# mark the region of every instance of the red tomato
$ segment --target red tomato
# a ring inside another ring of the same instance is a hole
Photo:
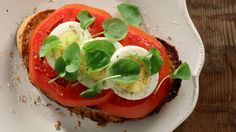
[[[156,94],[152,94],[146,98],[139,100],[133,101],[124,99],[114,94],[113,95],[111,99],[104,103],[97,106],[100,108],[100,109],[112,115],[119,116],[117,117],[132,118],[139,118],[143,117],[151,112],[158,106],[159,106],[167,95],[170,87],[170,80],[166,80],[161,86]],[[142,47],[148,50],[153,47],[158,49],[164,61],[164,64],[161,69],[159,75],[159,81],[163,79],[164,77],[170,73],[170,65],[169,63],[167,54],[162,44],[153,37],[141,30],[133,26],[129,26],[129,30],[128,34],[121,42],[124,46],[129,45],[134,45]]]
[[[87,106],[99,104],[104,102],[108,100],[113,93],[109,90],[105,91],[100,95],[95,98],[90,99],[81,97],[80,93],[86,89],[86,87],[80,84],[74,87],[69,82],[62,79],[55,81],[57,82],[49,83],[47,82],[58,75],[55,72],[48,64],[44,59],[39,59],[39,50],[44,40],[55,27],[59,24],[63,22],[70,21],[76,21],[76,17],[78,13],[82,10],[88,10],[90,14],[96,17],[95,22],[88,28],[92,35],[103,31],[102,22],[106,19],[112,17],[108,13],[102,10],[94,8],[79,4],[70,4],[72,5],[67,5],[59,9],[54,12],[47,18],[40,23],[35,30],[32,36],[29,47],[29,73],[32,83],[38,87],[43,92],[52,99],[56,100],[58,102],[63,105],[68,106]]]

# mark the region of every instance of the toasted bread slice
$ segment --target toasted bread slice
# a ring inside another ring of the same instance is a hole
[[[26,18],[22,23],[19,28],[17,32],[16,38],[17,46],[20,57],[22,57],[23,62],[28,70],[28,48],[32,33],[38,24],[52,13],[55,11],[53,10],[44,10]],[[96,108],[96,106],[88,107],[71,107],[63,106],[65,107],[69,110],[78,114],[82,116],[83,117],[87,117],[94,121],[98,122],[99,125],[103,125],[109,122],[113,122],[115,123],[122,122],[129,119],[122,118],[110,115]],[[158,39],[163,45],[165,47],[166,51],[168,54],[171,65],[171,69],[174,70],[182,63],[179,59],[178,54],[175,48],[164,41],[160,39]],[[177,95],[181,82],[181,80],[177,79],[176,79],[172,81],[172,87],[169,93],[168,97],[166,97],[166,100],[163,100],[163,105],[167,102],[171,100]],[[157,108],[151,113],[147,116],[153,115],[151,114],[158,112],[162,105],[161,106]]]
[[[25,18],[18,29],[16,37],[16,41],[18,50],[20,57],[22,57],[24,63],[28,68],[28,45],[32,35],[33,31],[39,23],[51,14],[55,10],[45,10],[40,12],[39,12]]]

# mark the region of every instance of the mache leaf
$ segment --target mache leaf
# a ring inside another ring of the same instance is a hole
[[[146,68],[149,75],[151,75],[155,74],[160,71],[161,67],[164,63],[164,62],[161,56],[159,51],[155,48],[152,48],[148,51],[150,52],[145,56],[141,58],[144,63],[146,64]]]
[[[77,18],[80,22],[80,27],[85,30],[86,29],[95,21],[95,17],[90,14],[89,13],[87,10],[82,10],[84,11],[80,11],[80,12],[77,16]]]
[[[91,52],[87,52],[85,53],[87,62],[88,69],[89,71],[93,71],[100,70],[104,68],[109,64],[111,57],[111,56],[101,51],[97,50],[98,51]]]
[[[150,61],[151,59],[151,75],[152,75],[160,71],[161,66],[165,63],[164,62],[161,56],[159,51],[155,48],[151,48],[149,52],[150,56],[151,56]]]
[[[188,64],[185,62],[186,63],[182,63],[171,75],[172,78],[176,78],[184,80],[186,80],[190,79],[191,75],[191,71]]]
[[[66,63],[63,58],[62,56],[58,58],[55,63],[55,70],[58,74],[60,78],[61,77],[65,79],[70,81],[77,80],[78,74],[78,72],[77,71],[73,72],[70,73],[66,71]]]
[[[96,40],[86,43],[83,47],[83,49],[85,52],[86,59],[89,71],[93,71],[102,69],[106,67],[109,64],[111,57],[115,51],[115,49],[114,45],[110,42],[106,40]]]
[[[80,96],[88,98],[92,98],[95,97],[101,93],[101,90],[98,85],[95,85],[91,87],[81,93]]]
[[[127,35],[128,31],[128,25],[120,19],[116,18],[111,18],[107,19],[106,21],[104,21],[102,25],[104,29],[104,34],[106,38],[114,40],[120,40],[122,39]]]
[[[141,14],[138,7],[134,5],[126,3],[121,3],[121,4],[117,6],[117,8],[121,15],[127,23],[128,23],[135,26],[139,26],[141,22]]]
[[[142,60],[146,65],[146,70],[149,75],[152,75],[152,71],[151,73],[152,69],[151,61],[149,57],[145,56],[146,57],[141,58]]]
[[[44,41],[42,46],[41,46],[39,54],[40,58],[46,56],[51,50],[55,48],[60,44],[60,40],[58,39],[59,38],[53,35],[49,36],[44,40]]]
[[[63,58],[66,63],[66,71],[70,73],[72,73],[78,70],[80,65],[80,48],[77,43],[73,42],[75,43],[73,43],[66,48],[62,56],[63,56]]]
[[[115,51],[115,48],[113,44],[107,40],[94,40],[92,41],[91,41],[87,43],[83,46],[83,50],[87,52],[101,51],[111,56],[112,56]]]
[[[72,60],[71,63],[66,66],[66,71],[70,73],[72,73],[78,70],[80,68],[78,68],[80,65],[80,60],[78,59],[76,60]]]
[[[66,71],[65,70],[66,64],[62,56],[58,58],[57,57],[54,67],[55,71],[57,72],[60,77],[64,77],[66,75]]]
[[[70,81],[77,80],[78,75],[78,71],[80,64],[80,49],[77,43],[73,43],[67,47],[64,52],[63,55],[58,58],[57,59],[54,67],[56,72],[58,73],[59,77],[61,77],[65,79]]]
[[[66,72],[66,74],[64,78],[65,79],[71,81],[77,80],[78,76],[78,71],[77,71],[70,73]]]
[[[139,78],[139,74],[141,69],[141,65],[138,62],[131,59],[121,59],[119,60],[113,64],[111,66],[109,70],[111,76],[120,75],[122,76],[120,77],[112,79],[117,82],[124,83],[132,83],[138,80]]]
[[[154,92],[155,95],[158,91],[158,90],[166,79],[167,80],[168,78],[172,78],[185,80],[189,80],[191,76],[191,71],[188,64],[185,62],[183,63],[172,73],[164,77],[160,82]]]

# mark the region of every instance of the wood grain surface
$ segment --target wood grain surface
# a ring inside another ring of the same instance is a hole
[[[206,54],[206,58],[204,67],[200,77],[200,90],[199,99],[196,107],[194,111],[191,115],[181,126],[176,129],[176,132],[236,132],[236,0],[187,0],[188,9],[191,17],[201,36],[204,43]]]

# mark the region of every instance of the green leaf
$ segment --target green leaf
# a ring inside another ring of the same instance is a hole
[[[99,50],[92,52],[87,52],[85,53],[87,62],[87,65],[89,69],[89,71],[93,71],[102,69],[108,65],[110,61],[111,58],[112,57],[107,54],[101,51],[97,51]]]
[[[90,14],[89,13],[87,10],[84,10],[80,12],[77,16],[77,18],[80,22],[80,27],[85,30],[86,29],[95,21],[95,17]]]
[[[152,67],[150,58],[146,56],[142,58],[141,57],[142,61],[146,64],[146,69],[148,74],[151,75],[152,75],[151,70],[152,72]]]
[[[66,71],[70,73],[77,71],[79,66],[80,66],[80,60],[79,59],[71,61],[71,63],[66,66]]]
[[[115,51],[115,49],[114,45],[110,42],[106,40],[93,40],[95,41],[91,41],[87,43],[83,46],[83,50],[85,50],[87,52],[101,51],[111,56],[112,56]]]
[[[57,36],[53,35],[49,36],[44,40],[44,43],[49,43],[53,41],[59,40]]]
[[[77,80],[78,76],[78,71],[77,71],[70,73],[66,72],[66,76],[65,74],[64,79],[71,81]]]
[[[68,63],[69,63],[74,60],[79,58],[80,56],[80,49],[77,43],[75,42],[74,42],[68,46],[65,50],[63,54],[63,59]]]
[[[63,58],[61,57],[60,57],[56,59],[55,66],[54,65],[55,70],[58,74],[60,77],[64,77],[66,75],[66,71],[65,70],[66,64]]]
[[[75,43],[73,43],[66,48],[62,56],[63,56],[63,58],[67,65],[66,67],[66,71],[70,73],[74,72],[78,70],[80,65],[80,49],[77,43],[73,42]]]
[[[171,75],[172,78],[176,78],[184,80],[186,80],[190,79],[191,75],[191,72],[188,64],[185,62],[186,63],[182,63]]]
[[[138,80],[141,67],[141,66],[138,62],[131,59],[121,59],[119,60],[113,64],[112,65],[109,70],[109,71],[112,76],[117,75],[121,75],[121,77],[116,78],[112,79],[117,82],[126,83],[132,83]]]
[[[101,92],[101,90],[99,86],[95,85],[96,86],[91,87],[88,89],[84,91],[80,94],[80,96],[88,98],[92,98],[100,94]]]
[[[86,43],[83,47],[84,52],[85,50],[85,54],[89,71],[93,71],[102,69],[108,65],[110,61],[111,57],[115,51],[115,49],[114,45],[110,42],[106,40],[96,40]]]
[[[191,75],[191,72],[188,64],[186,62],[184,63],[183,63],[172,73],[166,76],[161,80],[156,89],[154,92],[154,96],[158,91],[158,90],[165,81],[166,80],[171,77],[172,78],[180,79],[185,80],[186,80],[190,79]]]
[[[156,48],[152,48],[148,51],[150,52],[144,57],[137,57],[140,59],[146,64],[146,68],[149,75],[151,75],[155,74],[160,71],[161,66],[165,63],[164,62],[161,56],[160,57],[160,53]]]
[[[106,21],[104,21],[102,25],[104,29],[104,34],[106,38],[114,40],[120,40],[122,39],[127,35],[128,31],[128,25],[124,22],[121,20],[117,18],[111,18],[107,19]]]
[[[57,72],[59,76],[64,78],[65,79],[70,81],[75,80],[77,80],[78,75],[78,71],[80,64],[80,49],[77,43],[73,43],[67,47],[64,52],[62,56],[57,59],[55,63],[55,67],[54,67],[56,72]]]
[[[159,51],[155,48],[151,48],[149,52],[150,52],[151,55],[152,53],[151,62],[152,67],[151,74],[154,74],[160,71],[161,66],[165,63],[164,62],[161,56]]]
[[[40,58],[46,56],[46,54],[50,53],[48,52],[55,48],[60,44],[60,41],[56,36],[52,35],[53,36],[48,36],[44,41],[42,47],[40,49],[40,54],[39,52]]]
[[[125,3],[123,3],[119,5],[118,4],[117,8],[121,15],[127,23],[128,23],[135,26],[139,26],[141,22],[141,14],[138,7],[134,5]]]

